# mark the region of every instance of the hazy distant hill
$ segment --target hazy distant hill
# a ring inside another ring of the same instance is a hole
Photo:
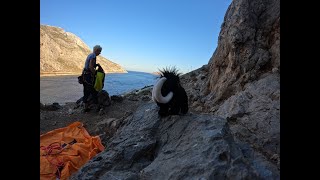
[[[92,49],[87,46],[81,39],[74,34],[66,31],[61,28],[47,25],[40,25],[40,75],[49,74],[77,74],[81,73],[84,65],[85,60],[88,54],[92,52]],[[99,55],[97,58],[97,62],[102,66],[106,73],[114,72],[123,73],[128,73],[125,69],[119,65]]]

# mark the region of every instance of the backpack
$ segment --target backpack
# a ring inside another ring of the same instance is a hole
[[[97,70],[96,73],[94,87],[95,90],[99,92],[100,91],[103,89],[104,85],[105,75],[104,71],[100,65],[99,65]]]

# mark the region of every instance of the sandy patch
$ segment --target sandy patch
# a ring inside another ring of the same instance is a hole
[[[60,104],[64,104],[68,102],[75,102],[80,98],[83,96],[83,85],[79,84],[77,79],[78,75],[74,75],[70,76],[58,76],[40,77],[40,102],[44,104],[51,104],[55,102],[56,102]]]

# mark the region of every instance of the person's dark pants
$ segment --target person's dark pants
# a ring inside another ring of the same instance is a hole
[[[92,96],[93,100],[94,103],[97,104],[97,96],[98,92],[94,89],[94,84],[93,86],[94,79],[91,74],[92,73],[87,73],[89,74],[84,74],[83,92],[84,93],[83,100],[84,103],[87,103],[88,99],[90,95]]]

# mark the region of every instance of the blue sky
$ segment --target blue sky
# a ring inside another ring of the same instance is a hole
[[[122,66],[127,70],[147,72],[155,72],[162,68],[174,66],[182,73],[186,73],[207,64],[217,46],[218,37],[223,19],[231,0],[40,0],[40,24],[55,26],[60,27],[69,32],[73,33],[83,40],[91,49],[97,44],[101,45],[103,49],[101,55],[106,58]]]

